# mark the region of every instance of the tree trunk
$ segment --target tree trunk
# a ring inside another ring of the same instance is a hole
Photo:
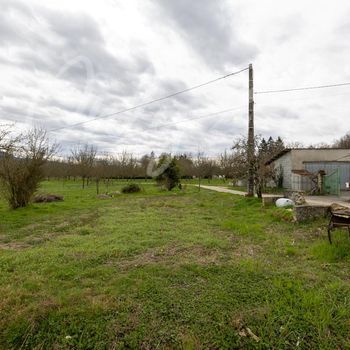
[[[258,182],[256,185],[256,190],[257,196],[260,200],[262,197],[262,186],[261,182]]]
[[[99,178],[96,178],[96,188],[97,196],[99,193],[99,180],[100,182]]]

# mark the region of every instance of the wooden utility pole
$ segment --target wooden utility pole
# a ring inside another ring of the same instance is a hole
[[[254,142],[254,108],[253,75],[253,68],[252,64],[249,64],[249,110],[248,117],[249,115],[248,136],[247,152],[248,168],[248,173],[247,196],[254,196],[254,147],[255,149]]]

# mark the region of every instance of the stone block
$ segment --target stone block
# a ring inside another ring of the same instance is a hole
[[[295,221],[299,222],[303,222],[320,218],[325,217],[328,215],[329,211],[329,206],[324,206],[318,205],[320,206],[312,205],[300,205],[294,207],[293,212]]]

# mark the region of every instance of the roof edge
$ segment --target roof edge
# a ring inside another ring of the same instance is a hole
[[[271,164],[271,163],[285,154],[286,154],[292,150],[294,149],[289,148],[285,148],[285,149],[281,151],[275,155],[267,161],[266,160],[265,165],[267,165]]]
[[[350,153],[350,149],[348,148],[329,148],[323,147],[325,148],[287,148],[281,151],[272,157],[267,161],[266,160],[265,165],[268,165],[290,151],[307,150],[313,151],[317,150],[321,150],[325,151],[330,150],[340,150],[349,151]]]

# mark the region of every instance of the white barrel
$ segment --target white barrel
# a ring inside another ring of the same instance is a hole
[[[285,198],[281,198],[276,201],[276,206],[281,208],[286,207],[294,206],[295,204],[291,199]]]

